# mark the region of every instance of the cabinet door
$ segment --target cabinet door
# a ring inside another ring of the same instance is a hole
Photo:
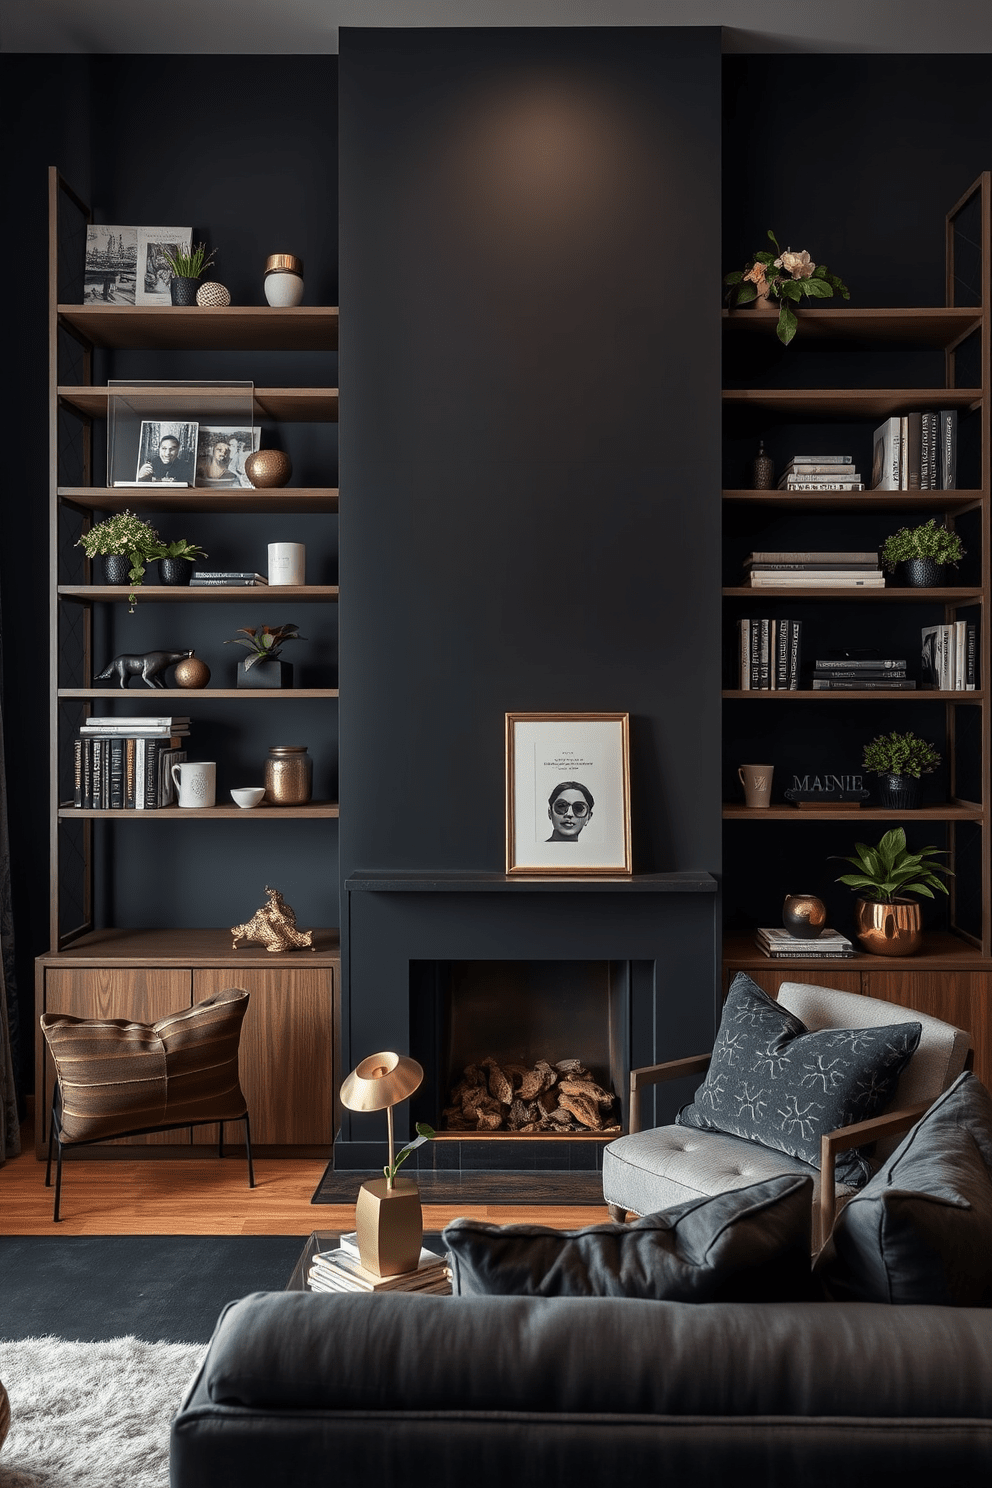
[[[879,970],[871,969],[864,972],[864,992],[874,997],[934,1016],[970,1032],[975,1053],[974,1071],[987,1086],[992,1078],[992,1021],[988,1001],[992,976],[979,972]]]
[[[191,1000],[191,973],[182,969],[154,969],[113,966],[96,969],[49,967],[45,973],[45,1011],[63,1013],[82,1018],[123,1019],[144,1023],[151,1023],[189,1005]],[[114,1145],[181,1145],[189,1143],[189,1128],[180,1128],[172,1131],[114,1140]],[[38,1094],[44,1125],[44,1139],[46,1143],[52,1094],[56,1078],[54,1064],[46,1046],[44,1064],[44,1089]]]
[[[249,968],[193,970],[194,1002],[231,985],[247,988],[251,996],[241,1036],[240,1076],[250,1112],[252,1143],[285,1145],[332,1144],[333,1049],[332,1044],[333,970],[329,967],[287,969],[282,966],[269,970]],[[194,1143],[216,1140],[216,1127],[195,1128]],[[236,1128],[229,1129],[231,1138],[236,1139]]]

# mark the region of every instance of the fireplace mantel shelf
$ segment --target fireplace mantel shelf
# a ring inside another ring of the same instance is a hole
[[[705,870],[624,876],[594,876],[558,877],[546,875],[525,876],[475,872],[433,872],[421,870],[404,872],[356,871],[345,880],[345,888],[353,892],[535,892],[716,893],[717,880]]]

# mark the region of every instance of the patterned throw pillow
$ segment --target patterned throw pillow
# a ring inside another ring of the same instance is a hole
[[[919,1021],[858,1029],[825,1029],[813,1032],[741,972],[728,993],[709,1071],[691,1103],[680,1110],[676,1123],[750,1139],[819,1168],[821,1135],[881,1113],[893,1099],[900,1074],[917,1048],[922,1030]],[[872,1169],[864,1148],[838,1155],[836,1170],[837,1181],[859,1187],[869,1179]]]

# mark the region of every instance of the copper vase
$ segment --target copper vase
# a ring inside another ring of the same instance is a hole
[[[396,1178],[392,1190],[388,1186],[388,1180],[384,1177],[362,1183],[356,1204],[356,1228],[360,1259],[365,1269],[381,1277],[399,1275],[417,1269],[422,1244],[423,1218],[419,1192],[416,1183],[408,1179]]]
[[[310,801],[312,788],[312,762],[307,752],[307,746],[276,745],[270,747],[264,771],[266,798],[269,804],[280,806],[303,805]]]
[[[889,904],[858,898],[855,907],[855,921],[857,937],[865,950],[873,954],[888,956],[909,956],[915,954],[922,946],[921,912],[919,902],[901,899]]]

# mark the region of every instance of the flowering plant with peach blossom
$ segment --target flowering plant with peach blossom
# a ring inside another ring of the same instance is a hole
[[[759,251],[749,259],[744,270],[734,271],[725,276],[724,283],[728,286],[727,297],[732,309],[754,302],[761,306],[774,308],[774,301],[778,302],[777,336],[787,346],[796,334],[797,320],[793,307],[803,298],[825,299],[837,294],[846,299],[850,298],[849,290],[837,276],[829,272],[825,265],[813,262],[808,251],[782,250],[772,230],[767,231],[776,251]]]

